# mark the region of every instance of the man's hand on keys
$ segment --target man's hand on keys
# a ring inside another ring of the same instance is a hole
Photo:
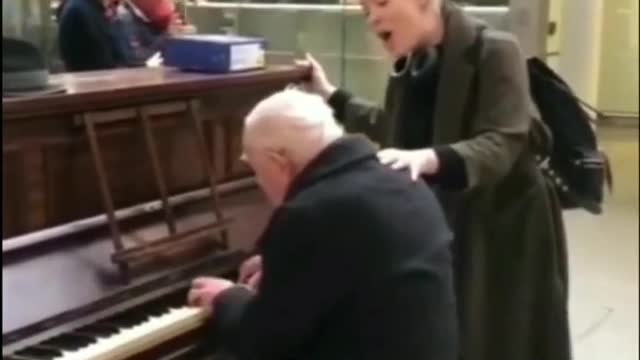
[[[192,283],[191,289],[188,295],[188,305],[196,307],[200,307],[206,310],[210,314],[212,314],[213,303],[216,297],[226,290],[235,285],[230,281],[225,279],[210,277],[203,277],[199,278],[196,278]]]
[[[246,285],[253,290],[257,291],[260,283],[262,272],[262,257],[258,255],[255,255],[246,260],[240,267],[240,272],[238,282],[242,284]]]

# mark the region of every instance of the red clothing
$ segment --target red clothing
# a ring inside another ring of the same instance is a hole
[[[152,25],[157,29],[163,31],[167,30],[176,17],[176,10],[174,2],[171,0],[130,0],[136,7],[142,11]]]

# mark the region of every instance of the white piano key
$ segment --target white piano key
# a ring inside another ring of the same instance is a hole
[[[146,321],[128,328],[121,329],[119,333],[107,338],[101,338],[96,342],[76,351],[67,352],[53,360],[117,360],[124,359],[134,354],[145,350],[171,338],[179,335],[201,325],[206,319],[206,314],[201,308],[183,307],[181,308],[172,308],[162,315],[149,317]]]

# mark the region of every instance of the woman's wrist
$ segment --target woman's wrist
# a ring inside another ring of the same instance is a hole
[[[431,182],[438,183],[449,189],[456,190],[460,190],[466,188],[468,185],[468,176],[464,160],[451,146],[445,145],[433,147],[434,154],[438,161],[437,170],[433,175],[429,176]]]
[[[337,89],[336,87],[330,84],[326,84],[328,85],[323,86],[321,90],[320,91],[320,96],[326,101],[328,101],[335,92]]]

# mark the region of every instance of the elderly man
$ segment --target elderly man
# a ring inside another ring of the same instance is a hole
[[[257,289],[216,278],[195,279],[188,301],[211,311],[217,349],[241,359],[264,360],[278,359],[367,360],[454,360],[457,354],[457,332],[450,249],[451,234],[435,197],[425,184],[413,182],[407,174],[390,170],[379,162],[375,149],[366,138],[345,136],[333,117],[332,110],[317,96],[290,89],[271,96],[257,105],[246,119],[243,138],[244,158],[255,171],[258,182],[276,209],[257,247],[262,260],[260,281]]]

